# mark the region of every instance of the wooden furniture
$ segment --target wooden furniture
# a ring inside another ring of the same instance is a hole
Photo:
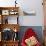
[[[46,26],[44,26],[44,46],[46,46]]]
[[[18,41],[6,41],[1,43],[3,43],[3,46],[18,46]]]
[[[44,43],[45,45],[43,46],[46,46],[46,0],[43,0],[43,4],[44,16]]]
[[[10,29],[14,32],[16,33],[16,32],[19,32],[18,15],[20,14],[18,12],[19,7],[0,7],[0,32],[1,32],[1,41],[0,41],[0,46],[18,46],[19,39],[17,40],[15,39],[14,41],[13,39],[7,41],[7,40],[5,40],[3,39],[2,34],[3,34],[2,32],[5,32],[4,30],[7,29],[6,31]],[[13,21],[11,22],[11,21]],[[10,18],[9,17],[10,17]],[[12,20],[13,19],[13,20]],[[13,23],[14,22],[14,23]],[[16,30],[15,29],[16,29]],[[15,37],[15,36],[14,37]],[[3,40],[2,39],[3,39]]]

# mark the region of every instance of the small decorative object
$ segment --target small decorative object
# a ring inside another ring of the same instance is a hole
[[[14,32],[17,32],[17,29],[15,27]]]
[[[16,10],[11,10],[10,13],[10,15],[15,15],[19,12],[14,11]]]
[[[12,10],[14,9],[10,10],[10,15],[14,15],[14,10]]]
[[[17,40],[18,40],[18,32],[15,32],[13,37],[14,41]]]
[[[14,12],[14,14],[18,14],[18,12]]]
[[[22,12],[26,15],[35,15],[37,13],[33,10],[31,11],[24,11]]]
[[[9,11],[9,14],[12,15],[16,15],[18,12],[15,10],[13,9]]]
[[[9,15],[9,10],[2,10],[2,15]]]
[[[18,33],[16,28],[14,26],[13,32],[14,30],[14,34],[13,38],[14,42],[16,40],[18,40]]]
[[[13,13],[11,10],[10,15],[14,15],[14,11]]]
[[[15,42],[16,39],[16,35],[18,34],[14,33],[14,38],[13,36]]]
[[[17,3],[16,1],[18,0],[15,0],[15,8]]]

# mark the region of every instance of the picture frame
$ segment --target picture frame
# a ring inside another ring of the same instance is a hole
[[[2,10],[2,15],[9,15],[9,10]]]

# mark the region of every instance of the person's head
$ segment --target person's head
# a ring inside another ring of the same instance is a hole
[[[25,38],[26,39],[33,36],[36,36],[36,34],[32,28],[28,28],[26,31],[24,36]]]

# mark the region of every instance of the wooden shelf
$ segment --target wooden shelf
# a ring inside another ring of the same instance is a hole
[[[18,22],[18,13],[19,15],[18,11],[19,7],[0,7],[0,18],[1,22],[0,27],[0,32],[2,33],[4,29],[8,28],[9,29],[13,30],[15,34],[15,28],[17,33],[18,33],[20,28]],[[1,37],[0,46],[18,46],[19,39],[18,41],[18,38],[16,42],[16,40],[14,41],[12,40],[14,39],[12,39],[8,41],[5,41],[1,38],[3,38],[1,33]],[[8,16],[12,16],[16,17],[17,15],[17,24],[8,24],[8,19],[7,18]],[[12,12],[15,14],[10,14],[10,12]],[[16,11],[17,13],[16,15],[15,13]],[[6,21],[5,19],[6,17]],[[5,10],[6,10],[6,11],[5,12]],[[7,10],[8,10],[8,11],[7,12]],[[2,11],[3,11],[3,12],[2,13]],[[6,14],[5,15],[5,13],[6,13]],[[4,24],[4,22],[5,22],[5,23]],[[14,38],[14,37],[13,36],[13,38]]]
[[[18,24],[2,24],[0,25],[1,29],[2,30],[6,28],[8,28],[13,29],[11,30],[17,29],[18,32],[20,28]]]
[[[18,11],[18,8],[20,7],[0,7],[0,10],[13,10],[11,9]]]
[[[5,46],[18,46],[19,41],[7,41],[3,42],[5,41],[1,42],[3,41],[0,42],[1,44],[0,45]]]
[[[19,42],[19,40],[14,40],[16,41],[9,40],[11,41],[2,41],[6,43],[11,42],[9,43],[15,42]]]

